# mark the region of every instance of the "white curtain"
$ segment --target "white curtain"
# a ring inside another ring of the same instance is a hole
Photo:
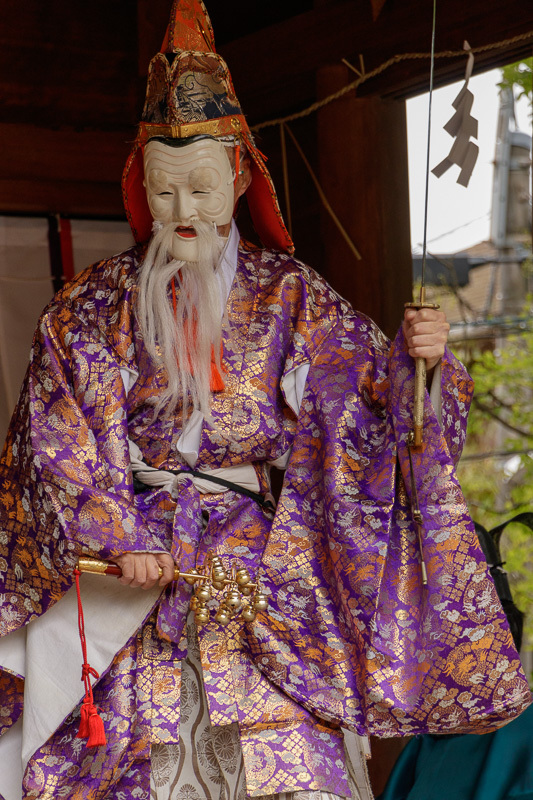
[[[2,444],[27,366],[33,333],[40,314],[53,295],[48,238],[48,220],[43,218],[0,216],[0,440]],[[127,222],[113,221],[71,220],[74,267],[76,273],[92,263],[128,248],[134,243]]]

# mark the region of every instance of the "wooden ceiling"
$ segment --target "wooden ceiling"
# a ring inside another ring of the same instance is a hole
[[[135,124],[142,104],[147,63],[159,47],[167,23],[171,0],[92,0],[91,4],[81,0],[27,0],[23,3],[6,3],[0,33],[0,122],[36,124],[54,128],[69,126],[106,130]],[[373,22],[371,0],[317,1],[314,9],[308,0],[272,0],[267,4],[256,4],[243,0],[205,0],[213,22],[218,48],[230,65],[239,98],[253,123],[299,108],[315,99],[315,76],[320,67],[340,63],[344,57],[357,66],[362,55],[367,72],[397,54],[430,50],[432,0],[387,0],[377,20]],[[522,0],[440,0],[437,10],[436,51],[461,50],[464,38],[475,48],[530,33],[530,37],[499,50],[488,51],[475,57],[477,71],[529,56],[533,51],[533,3]],[[396,65],[359,88],[359,95],[407,96],[427,88],[429,60],[421,59]],[[435,75],[437,84],[460,78],[464,73],[464,59],[437,59]]]
[[[121,214],[117,182],[142,108],[148,59],[159,49],[172,0],[46,0],[4,3],[0,33],[0,144],[3,154],[0,170],[0,210],[18,212],[58,210],[73,214]],[[357,66],[362,55],[367,72],[398,53],[429,51],[432,0],[386,0],[377,20],[373,21],[371,0],[274,0],[260,4],[242,0],[205,0],[213,21],[218,48],[230,65],[239,99],[252,124],[304,108],[316,99],[317,75],[321,69],[347,59]],[[436,50],[460,50],[466,37],[474,48],[530,34],[500,50],[490,50],[476,58],[476,72],[530,55],[533,49],[533,3],[522,0],[439,0]],[[358,96],[404,97],[427,88],[429,64],[427,58],[399,63],[359,87]],[[436,84],[460,78],[464,74],[465,58],[436,60]]]
[[[220,49],[232,67],[233,78],[248,114],[254,122],[303,106],[314,99],[316,72],[323,67],[340,63],[343,57],[359,68],[359,56],[363,57],[366,71],[371,71],[395,55],[406,53],[429,53],[431,40],[432,0],[387,0],[377,20],[373,21],[370,0],[351,0],[321,6],[223,45]],[[476,57],[475,71],[481,71],[529,56],[533,53],[533,3],[515,0],[504,3],[493,0],[439,0],[437,13],[436,51],[461,51],[465,39],[475,48],[531,33],[527,40],[514,43],[501,50],[488,51]],[[358,96],[376,94],[387,97],[406,97],[428,89],[429,78],[429,58],[402,62],[358,88]],[[465,76],[465,58],[438,58],[435,67],[435,85],[447,83]]]

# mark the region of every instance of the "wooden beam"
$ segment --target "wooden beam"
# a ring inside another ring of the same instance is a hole
[[[239,99],[252,122],[258,122],[287,111],[304,106],[315,99],[315,74],[321,67],[340,63],[343,57],[357,65],[359,54],[363,55],[367,72],[395,55],[408,52],[430,52],[432,4],[420,0],[412,2],[386,3],[377,21],[373,23],[370,0],[352,0],[326,7],[320,7],[226,44],[220,50],[230,66]],[[498,0],[481,1],[445,0],[437,22],[436,50],[461,50],[466,38],[474,48],[532,31],[531,39],[510,45],[504,51],[489,51],[476,59],[476,72],[509,62],[529,53],[533,39],[533,3],[511,0],[503,4]],[[422,91],[428,84],[429,62],[424,59],[402,63],[387,70],[381,78],[366,83],[359,91],[358,95],[404,96]],[[461,59],[438,60],[436,66],[436,84],[459,79],[464,75],[465,61]]]
[[[126,218],[119,185],[106,183],[74,181],[14,180],[0,179],[0,211],[23,215],[60,214],[66,216],[88,218]]]
[[[35,126],[0,124],[0,151],[10,155],[3,160],[0,184],[0,211],[31,213],[57,213],[94,216],[124,216],[120,188],[121,175],[135,132],[128,130],[110,132],[94,131],[52,130]]]
[[[0,28],[0,122],[17,122],[57,128],[64,125],[102,129],[116,128],[137,122],[139,88],[137,74],[137,31],[135,9],[131,7],[131,0],[93,0],[89,3],[77,2],[27,0],[23,3],[4,3],[2,9],[2,24]]]

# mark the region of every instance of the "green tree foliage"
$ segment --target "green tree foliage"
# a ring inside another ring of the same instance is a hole
[[[516,92],[516,99],[526,96],[532,104],[533,102],[533,57],[507,66],[502,69],[502,80],[498,85],[503,88],[508,88]]]
[[[473,342],[465,350],[466,362],[476,385],[473,407],[470,412],[467,445],[458,472],[472,517],[489,529],[524,511],[533,512],[533,303],[529,297],[525,305],[522,327],[510,336],[496,336],[493,348],[477,351]],[[524,525],[514,524],[505,529],[501,545],[516,605],[525,612],[524,645],[530,651],[533,647],[533,533]],[[500,87],[511,89],[517,100],[526,96],[533,107],[533,57],[502,68]],[[531,281],[531,263],[527,269]]]
[[[521,332],[500,340],[498,347],[473,354],[469,369],[476,386],[473,404],[469,418],[467,445],[458,472],[465,496],[469,504],[472,517],[489,529],[523,511],[533,511],[533,329],[525,329]],[[518,607],[526,613],[525,630],[528,650],[533,644],[533,533],[519,524],[506,528],[501,544],[515,601]]]

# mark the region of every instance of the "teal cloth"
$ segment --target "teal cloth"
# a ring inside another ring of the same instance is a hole
[[[483,735],[472,735],[438,736],[426,735],[413,738],[402,752],[395,766],[384,791],[376,800],[533,800],[533,705],[516,719],[496,732]]]

